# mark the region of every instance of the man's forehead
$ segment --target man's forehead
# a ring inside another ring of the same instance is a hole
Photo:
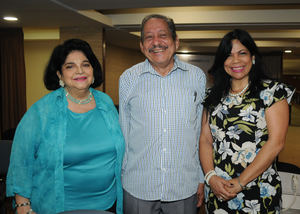
[[[154,32],[163,33],[167,33],[171,32],[167,29],[151,29],[147,30],[143,33],[147,34],[156,33]]]

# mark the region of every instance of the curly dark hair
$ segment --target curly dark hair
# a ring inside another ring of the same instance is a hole
[[[55,47],[53,51],[47,66],[45,70],[44,77],[44,81],[45,87],[49,90],[55,90],[60,87],[59,83],[59,79],[57,75],[57,70],[62,75],[62,67],[68,55],[73,51],[81,51],[87,58],[91,64],[93,68],[94,83],[90,86],[93,88],[100,86],[103,81],[101,65],[97,58],[93,52],[90,46],[87,42],[80,39],[69,39],[62,44]]]
[[[212,76],[213,80],[213,85],[210,90],[210,92],[203,104],[206,109],[208,109],[210,113],[212,109],[218,105],[223,97],[227,96],[231,87],[231,77],[226,72],[224,68],[224,63],[225,61],[231,53],[232,47],[232,40],[238,40],[250,51],[251,57],[255,55],[255,64],[253,64],[249,73],[249,84],[250,96],[254,96],[261,91],[262,87],[262,80],[266,78],[264,71],[264,66],[262,61],[262,57],[255,42],[248,32],[244,30],[240,29],[234,29],[234,30],[226,34],[221,41],[217,49],[213,65],[207,72]]]

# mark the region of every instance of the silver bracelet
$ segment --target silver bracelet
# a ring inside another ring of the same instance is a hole
[[[247,190],[247,187],[242,185],[240,182],[240,178],[239,177],[237,178],[239,186],[241,187],[242,191]]]
[[[16,208],[24,206],[28,206],[32,204],[31,203],[29,200],[28,202],[26,202],[18,204],[15,205]]]

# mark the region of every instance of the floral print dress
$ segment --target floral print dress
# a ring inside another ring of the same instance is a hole
[[[289,103],[293,93],[292,89],[284,84],[268,80],[264,82],[264,90],[262,90],[259,97],[254,98],[249,96],[249,90],[241,96],[234,97],[230,96],[223,98],[221,103],[212,110],[209,121],[213,139],[213,155],[216,174],[227,180],[238,177],[249,164],[253,161],[257,154],[268,139],[268,132],[265,117],[265,110],[275,103],[286,98]],[[281,181],[274,162],[265,172],[251,182],[246,185],[246,189],[238,193],[236,197],[228,201],[219,201],[207,184],[205,190],[205,195],[206,209],[207,213],[223,214],[228,213],[251,213],[255,214],[280,213],[281,205]]]

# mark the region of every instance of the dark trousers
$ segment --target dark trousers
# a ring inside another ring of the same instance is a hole
[[[124,198],[123,196],[124,204],[123,208],[124,210],[124,214],[197,214],[197,195],[195,194],[192,196],[186,199],[176,201],[166,202],[158,200],[152,201],[143,200],[136,198],[124,190]]]

